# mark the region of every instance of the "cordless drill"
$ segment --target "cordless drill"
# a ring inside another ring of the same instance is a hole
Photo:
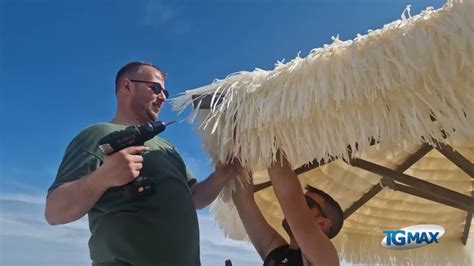
[[[99,148],[104,155],[110,155],[118,151],[131,146],[137,146],[144,145],[144,143],[165,130],[167,126],[175,122],[176,121],[167,122],[157,121],[155,122],[150,122],[137,126],[130,126],[122,130],[113,132],[101,139],[99,143]],[[115,188],[122,192],[126,199],[133,200],[147,196],[155,193],[155,188],[152,181],[148,177],[139,176],[131,182],[121,187]]]

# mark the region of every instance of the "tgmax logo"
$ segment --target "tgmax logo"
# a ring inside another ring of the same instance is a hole
[[[395,230],[384,230],[385,237],[382,241],[382,246],[391,249],[401,250],[406,249],[410,249],[424,246],[430,244],[434,243],[438,243],[439,239],[444,235],[445,231],[443,227],[436,225],[417,225]]]

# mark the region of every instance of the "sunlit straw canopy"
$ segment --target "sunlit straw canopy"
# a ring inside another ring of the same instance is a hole
[[[255,173],[256,199],[266,218],[279,232],[282,215],[265,171],[274,160],[278,149],[283,150],[303,184],[307,183],[325,190],[341,203],[347,217],[343,230],[334,242],[342,259],[363,264],[410,262],[414,265],[438,263],[445,264],[470,264],[470,247],[473,236],[472,229],[474,161],[474,22],[474,3],[467,1],[449,1],[439,10],[428,9],[417,16],[392,22],[379,29],[345,42],[335,38],[332,44],[312,50],[305,58],[298,57],[286,64],[278,63],[272,71],[239,72],[200,88],[188,91],[174,101],[175,109],[182,110],[193,103],[193,120],[202,136],[204,147],[215,161],[225,162],[230,158],[237,158]],[[412,250],[395,252],[382,247],[383,230],[398,229],[417,224],[439,224],[447,230],[440,243]],[[244,239],[245,235],[228,195],[234,184],[230,184],[214,206],[217,222],[231,238]]]

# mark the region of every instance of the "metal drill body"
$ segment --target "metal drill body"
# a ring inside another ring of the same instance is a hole
[[[99,149],[106,155],[114,154],[113,153],[128,147],[132,146],[136,146],[143,145],[144,143],[165,130],[167,126],[175,121],[167,123],[160,121],[152,122],[145,123],[139,126],[130,126],[123,130],[117,131],[110,134],[104,137],[99,143]]]
[[[130,126],[122,130],[113,132],[103,138],[99,143],[99,148],[104,155],[110,155],[116,152],[131,146],[135,146],[144,145],[144,143],[165,130],[167,125],[174,123],[175,121],[167,123],[161,121],[157,121],[152,123],[151,122],[136,126]],[[111,189],[121,191],[126,199],[133,200],[144,198],[155,193],[155,188],[152,180],[144,176],[139,176],[131,182],[123,186],[113,188]]]

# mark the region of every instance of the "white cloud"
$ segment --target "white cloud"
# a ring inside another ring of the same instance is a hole
[[[38,195],[3,193],[0,197],[0,265],[10,265],[14,266],[21,265],[60,265],[83,266],[90,265],[89,253],[87,244],[89,236],[88,222],[86,217],[67,225],[51,226],[47,224],[43,216],[45,195]],[[248,243],[234,241],[226,238],[214,221],[206,212],[201,210],[198,214],[200,227],[201,251],[201,261],[203,266],[223,266],[226,259],[231,259],[234,265],[261,265],[261,261],[257,254]]]
[[[0,194],[0,200],[5,201],[13,201],[33,204],[40,205],[45,203],[45,196],[39,195],[34,195],[23,193],[13,193],[3,192],[1,193]]]
[[[89,231],[86,218],[83,218],[73,223],[62,226],[52,226],[48,225],[43,217],[45,196],[39,195],[15,194],[3,194],[0,199],[0,236],[1,240],[0,245],[0,265],[10,265],[14,266],[25,265],[62,265],[81,266],[90,265],[87,243]]]
[[[189,7],[192,2],[180,1],[171,1],[153,0],[149,0],[144,6],[144,10],[143,14],[139,17],[138,24],[144,26],[148,26],[153,27],[157,29],[161,29],[162,27],[166,27],[168,33],[172,33],[174,35],[184,35],[190,32],[193,25],[187,21],[185,16],[183,18],[184,9]]]
[[[163,1],[153,1],[149,0],[151,1],[146,2],[144,9],[144,14],[142,18],[141,23],[145,25],[157,25],[166,23],[170,21],[177,16],[177,10],[173,8],[168,4]]]
[[[216,265],[223,266],[226,259],[231,259],[234,265],[261,265],[262,261],[250,243],[236,241],[226,238],[212,217],[204,214],[199,214],[199,222],[201,241],[201,259],[202,265]]]

